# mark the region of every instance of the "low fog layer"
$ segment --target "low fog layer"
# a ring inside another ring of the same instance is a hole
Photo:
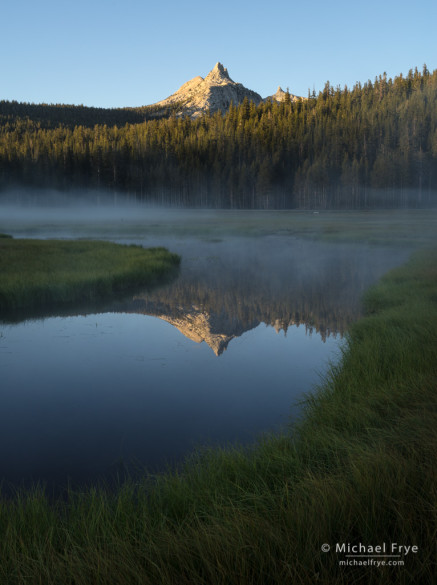
[[[83,237],[112,239],[122,237],[128,238],[144,237],[145,233],[154,232],[170,234],[205,231],[207,225],[216,227],[222,224],[221,211],[158,207],[140,203],[134,199],[130,200],[124,195],[99,191],[82,191],[68,194],[51,191],[14,191],[0,196],[0,233],[6,233],[18,237],[59,238],[72,238]],[[224,223],[229,223],[229,216]]]
[[[139,237],[185,236],[207,238],[227,238],[231,235],[258,235],[277,234],[295,236],[322,233],[330,235],[347,233],[347,240],[354,239],[355,233],[361,242],[374,237],[388,239],[393,236],[395,241],[419,239],[423,241],[437,233],[436,224],[437,210],[378,210],[356,211],[280,210],[220,210],[149,206],[123,194],[100,191],[76,191],[62,192],[50,190],[15,189],[8,192],[0,193],[0,233],[8,233],[16,237],[60,237],[65,238],[80,237],[135,240]]]
[[[94,238],[141,245],[145,247],[162,246],[181,255],[182,260],[178,278],[165,289],[143,293],[139,292],[127,303],[98,307],[81,307],[82,312],[118,311],[150,314],[182,323],[197,316],[207,319],[212,331],[229,339],[263,322],[285,331],[290,323],[310,323],[324,335],[330,332],[342,332],[358,315],[364,290],[389,269],[405,260],[409,253],[407,248],[398,249],[390,246],[378,248],[361,243],[342,242],[333,244],[301,237],[315,234],[320,230],[329,235],[332,225],[343,230],[358,231],[364,226],[378,224],[378,233],[384,233],[385,222],[393,216],[392,212],[371,214],[338,214],[284,211],[198,210],[154,208],[135,204],[120,204],[120,199],[93,193],[86,196],[82,192],[73,205],[70,201],[53,206],[48,196],[46,204],[37,207],[28,201],[19,205],[0,206],[0,231],[18,237]],[[409,221],[408,216],[403,217],[403,225]]]
[[[100,191],[80,191],[65,193],[54,191],[31,191],[16,190],[0,196],[0,223],[2,227],[11,222],[12,226],[19,224],[32,223],[56,223],[60,225],[67,223],[85,223],[90,224],[112,222],[134,222],[145,221],[149,223],[171,220],[189,220],[191,216],[191,211],[174,208],[161,208],[144,204],[117,193],[111,193]],[[213,215],[207,211],[203,211],[203,216]]]

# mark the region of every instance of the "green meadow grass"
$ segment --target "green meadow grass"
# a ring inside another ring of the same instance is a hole
[[[91,584],[192,585],[300,585],[436,584],[437,486],[437,249],[416,252],[406,265],[390,272],[364,297],[368,315],[351,327],[338,364],[333,366],[315,393],[306,399],[303,418],[285,434],[263,438],[250,448],[210,449],[193,453],[180,471],[123,483],[115,490],[96,488],[70,493],[65,501],[50,502],[41,490],[20,493],[0,503],[0,584],[87,585]],[[337,543],[392,547],[392,543],[419,547],[417,552],[402,557],[405,566],[366,567],[338,565],[346,556],[334,550]],[[330,552],[321,552],[324,544],[330,545]]]
[[[91,241],[43,240],[0,238],[0,316],[12,310],[40,308],[108,298],[112,295],[137,286],[153,283],[167,274],[179,263],[179,257],[163,248],[155,248],[145,249],[140,246],[126,246],[100,241]]]

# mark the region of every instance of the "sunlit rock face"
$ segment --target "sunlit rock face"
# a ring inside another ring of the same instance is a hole
[[[205,78],[198,76],[185,83],[173,94],[167,98],[152,105],[166,108],[172,106],[179,105],[180,109],[176,115],[195,118],[209,111],[213,113],[219,110],[225,112],[229,109],[231,102],[235,105],[242,103],[245,98],[257,105],[264,101],[270,101],[283,102],[288,94],[279,87],[276,93],[264,99],[257,93],[232,80],[229,75],[228,70],[218,61],[215,66]],[[291,102],[296,101],[302,98],[289,93]]]
[[[267,97],[264,101],[268,101],[269,100],[271,101],[282,102],[286,100],[287,92],[285,92],[279,85],[276,93],[272,95]],[[302,98],[293,94],[289,93],[291,103],[297,101]]]
[[[242,103],[245,97],[257,105],[263,101],[261,96],[257,93],[232,80],[227,70],[219,61],[205,78],[198,76],[189,81],[173,94],[167,98],[153,105],[156,106],[168,107],[176,104],[181,104],[182,109],[180,114],[189,116],[195,118],[209,111],[213,113],[219,110],[226,111],[229,109],[231,102],[235,105]]]

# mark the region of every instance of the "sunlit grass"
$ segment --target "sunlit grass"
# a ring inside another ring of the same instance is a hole
[[[168,273],[179,263],[179,257],[163,248],[144,249],[140,246],[124,246],[107,242],[92,241],[40,240],[1,238],[0,243],[0,315],[11,310],[37,308],[55,305],[64,305],[104,298],[136,286],[154,283]]]
[[[332,367],[315,394],[307,398],[303,419],[282,436],[266,437],[250,448],[212,449],[195,452],[178,472],[126,482],[117,489],[92,489],[70,493],[66,501],[50,503],[42,492],[22,493],[0,504],[0,584],[142,584],[215,585],[316,584],[408,584],[437,582],[435,551],[437,531],[437,407],[437,249],[416,253],[410,262],[386,275],[365,297],[368,315],[351,327],[339,364]],[[390,546],[394,543],[418,546],[418,553],[402,557],[405,567],[344,567],[337,562],[346,558],[334,550],[337,543]],[[325,542],[332,547],[328,554],[320,549]]]

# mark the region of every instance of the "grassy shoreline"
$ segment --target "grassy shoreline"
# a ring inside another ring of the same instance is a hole
[[[67,501],[52,505],[41,492],[22,493],[13,500],[0,502],[0,582],[6,584],[147,584],[210,585],[321,584],[332,585],[436,583],[437,425],[437,249],[416,252],[407,264],[392,271],[365,295],[367,316],[351,327],[340,364],[332,368],[316,394],[308,399],[303,419],[287,435],[265,438],[250,449],[210,450],[192,455],[181,472],[123,484],[115,493],[95,488],[83,493],[71,493]],[[336,544],[390,547],[394,544],[418,547],[418,552],[400,556],[405,566],[339,566],[346,553],[335,551]],[[321,552],[322,544],[330,544],[330,552]]]
[[[126,246],[103,241],[69,240],[46,240],[16,239],[4,237],[0,239],[0,317],[12,311],[27,310],[36,310],[46,307],[71,305],[75,303],[109,298],[114,295],[137,286],[152,284],[166,276],[179,262],[179,257],[163,248],[153,248],[145,249],[140,246]]]

